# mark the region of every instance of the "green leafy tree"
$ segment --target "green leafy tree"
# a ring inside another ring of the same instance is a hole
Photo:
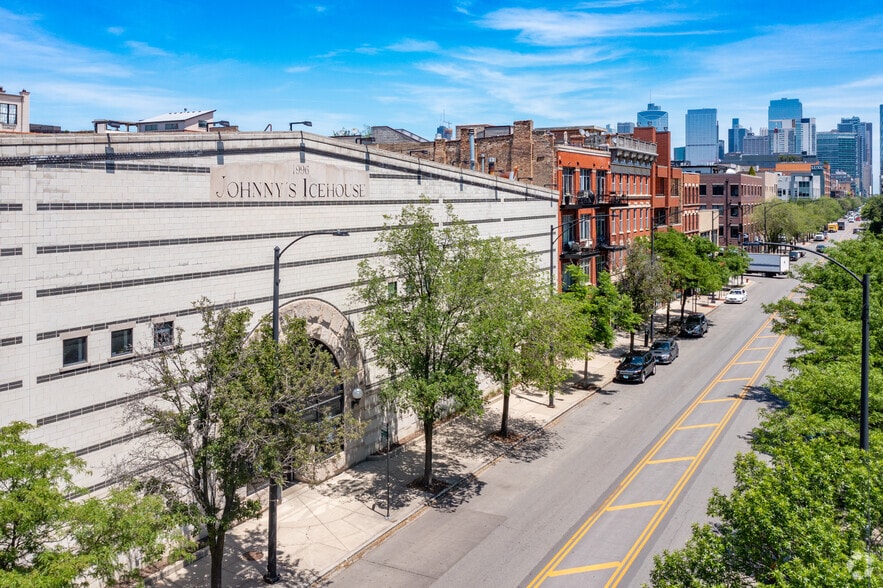
[[[569,366],[570,360],[580,356],[585,350],[584,328],[573,304],[566,300],[562,294],[550,294],[545,302],[538,307],[530,340],[522,347],[523,381],[534,383],[547,392],[549,406],[554,408],[556,392],[573,374]]]
[[[643,317],[647,317],[648,322],[652,320],[660,301],[670,301],[673,293],[663,263],[652,258],[648,239],[636,239],[629,248],[626,266],[617,284],[618,289],[630,298],[634,312]],[[630,339],[630,349],[634,349],[634,334],[632,331]]]
[[[813,231],[817,231],[823,229],[827,223],[837,220],[843,214],[843,209],[837,200],[829,197],[823,197],[817,200],[813,200],[803,205],[810,221],[814,227]]]
[[[598,283],[595,287],[588,282],[588,277],[579,266],[570,265],[565,269],[571,281],[563,297],[574,309],[573,315],[576,322],[575,328],[582,340],[584,363],[583,380],[588,382],[588,363],[592,353],[599,348],[611,348],[615,342],[617,327],[632,333],[643,321],[643,317],[632,311],[632,303],[628,295],[620,293],[613,284],[607,272],[601,272],[598,276]]]
[[[523,351],[525,344],[532,339],[537,328],[541,305],[547,303],[546,287],[542,282],[538,268],[526,250],[500,238],[483,240],[479,245],[480,254],[485,261],[481,264],[488,269],[485,273],[483,299],[485,303],[480,306],[478,319],[475,324],[475,336],[479,347],[478,364],[482,370],[501,386],[503,401],[500,432],[501,437],[509,437],[509,408],[511,391],[517,383],[528,383],[528,374],[525,368]]]
[[[734,490],[727,496],[715,491],[709,503],[708,514],[717,522],[694,527],[693,534],[684,549],[666,552],[655,558],[655,567],[651,574],[652,585],[659,587],[690,586],[811,586],[816,587],[883,586],[883,564],[878,546],[868,550],[866,530],[869,511],[873,521],[879,521],[879,507],[868,500],[879,499],[879,491],[870,497],[867,492],[869,480],[881,480],[879,466],[869,471],[858,449],[844,447],[831,437],[800,438],[777,447],[769,464],[752,454],[738,456],[735,467],[736,481]]]
[[[25,435],[33,427],[21,421],[0,428],[0,567],[0,586],[64,587],[88,584],[90,579],[111,583],[137,575],[135,568],[142,560],[153,561],[163,553],[167,530],[173,527],[175,521],[166,514],[162,500],[155,496],[142,497],[134,488],[112,489],[106,497],[77,500],[70,497],[84,492],[72,483],[74,475],[84,471],[84,462],[66,451],[26,440]]]
[[[724,283],[729,283],[730,279],[746,272],[750,262],[748,255],[741,247],[730,246],[725,248],[717,254],[712,254],[711,257],[717,264]]]
[[[651,576],[654,586],[811,586],[816,587],[883,586],[883,543],[878,530],[883,526],[883,462],[880,458],[883,400],[877,392],[883,384],[883,346],[874,334],[883,330],[879,310],[883,305],[883,274],[878,261],[883,253],[883,241],[873,236],[842,242],[830,255],[859,275],[867,273],[871,275],[870,419],[870,452],[858,448],[861,344],[861,285],[834,263],[808,264],[799,269],[803,283],[800,299],[784,299],[765,308],[776,315],[774,330],[795,337],[797,344],[789,361],[793,374],[781,382],[771,382],[771,392],[782,400],[783,408],[768,414],[752,436],[752,448],[768,457],[748,454],[736,460],[736,486],[728,496],[716,492],[709,503],[708,513],[716,522],[696,527],[685,548],[659,556]]]
[[[655,239],[655,251],[665,265],[672,288],[681,293],[681,319],[684,315],[687,297],[693,293],[709,293],[719,291],[728,281],[728,270],[716,260],[717,248],[711,241],[702,237],[689,237],[677,231],[670,230],[656,234]]]
[[[769,202],[765,202],[754,208],[750,216],[750,221],[752,225],[763,228],[765,232],[763,239],[767,241],[776,242],[798,240],[801,235],[816,230],[814,226],[803,226],[804,215],[801,204],[776,200]]]
[[[273,340],[268,318],[261,322],[253,337],[249,337],[250,310],[216,310],[205,298],[196,304],[203,322],[193,345],[184,345],[182,332],[178,332],[173,345],[144,356],[133,374],[152,395],[134,406],[130,414],[134,421],[152,432],[143,448],[127,466],[146,473],[141,476],[148,486],[164,493],[172,511],[180,513],[191,526],[204,532],[211,557],[211,587],[223,586],[222,570],[225,536],[236,522],[259,515],[260,502],[244,497],[244,486],[260,478],[281,478],[283,468],[300,469],[326,458],[328,448],[336,446],[347,430],[337,419],[312,418],[313,412],[306,409],[316,401],[316,396],[341,384],[341,376],[328,353],[308,339],[303,320],[282,321],[279,347]]]
[[[870,232],[879,235],[883,232],[883,196],[878,195],[867,200],[861,208],[862,221],[868,223],[867,227]]]
[[[474,328],[485,302],[485,275],[488,270],[476,229],[455,217],[449,205],[447,209],[448,220],[440,224],[434,218],[429,203],[418,206],[406,206],[397,219],[388,218],[384,229],[377,238],[381,257],[377,262],[363,261],[359,266],[360,286],[356,288],[357,296],[367,307],[361,326],[370,348],[375,352],[378,364],[393,376],[381,388],[381,396],[393,406],[413,411],[423,426],[425,443],[423,485],[430,488],[433,483],[433,437],[435,422],[452,411],[475,415],[482,410],[482,400],[476,377],[479,347]]]

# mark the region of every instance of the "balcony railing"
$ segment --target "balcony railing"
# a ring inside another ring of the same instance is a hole
[[[579,191],[576,195],[570,194],[564,194],[562,206],[569,207],[588,207],[600,205],[619,205],[626,202],[627,196],[623,194],[595,194],[594,192],[585,190]]]
[[[570,259],[593,255],[598,253],[597,245],[593,239],[586,239],[579,241],[573,241],[565,242],[562,247],[562,257]]]

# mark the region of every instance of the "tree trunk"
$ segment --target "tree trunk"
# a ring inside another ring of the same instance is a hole
[[[584,359],[584,374],[583,381],[587,383],[588,379],[588,375],[589,355],[590,355],[588,351],[586,351]]]
[[[634,351],[634,344],[635,334],[632,330],[632,332],[630,332],[630,337],[629,352]],[[645,339],[646,341],[646,336]]]
[[[432,448],[433,438],[434,420],[428,419],[424,419],[423,423],[424,427],[425,448],[423,484],[427,489],[431,488],[433,480],[433,446]]]
[[[510,388],[510,379],[508,373],[505,373],[503,380],[503,398],[502,417],[500,434],[503,438],[507,438],[509,434],[508,425],[509,416]]]
[[[224,557],[225,533],[217,529],[213,530],[209,529],[207,538],[211,561],[210,580],[210,584],[211,588],[223,588],[222,578]]]
[[[670,299],[667,303],[666,308],[666,333],[668,333],[670,329],[670,317],[671,303]]]

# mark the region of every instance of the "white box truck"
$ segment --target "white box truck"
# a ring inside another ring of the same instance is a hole
[[[767,276],[787,275],[790,269],[790,261],[787,255],[760,253],[748,253],[750,260],[747,272],[754,273],[761,273]]]

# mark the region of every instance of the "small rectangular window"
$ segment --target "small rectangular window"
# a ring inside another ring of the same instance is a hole
[[[170,346],[174,343],[174,323],[171,321],[167,321],[154,324],[154,348],[160,348]]]
[[[178,128],[178,123],[166,123],[165,126],[165,130],[177,130]]]
[[[397,282],[393,281],[387,283],[387,295],[389,298],[393,298],[397,296],[398,291],[397,290]]]
[[[87,362],[87,336],[68,338],[63,341],[63,365],[66,366]]]
[[[0,124],[4,124],[15,125],[17,122],[17,104],[0,104]]]
[[[132,337],[134,329],[128,328],[112,331],[111,337],[111,356],[118,356],[132,353],[133,349],[133,341]]]

